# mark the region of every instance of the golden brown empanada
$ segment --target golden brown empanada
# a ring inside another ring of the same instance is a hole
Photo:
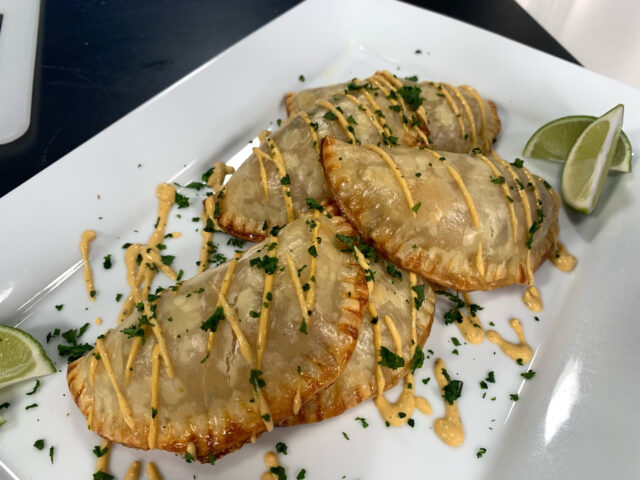
[[[500,123],[492,103],[483,100],[471,87],[456,89],[447,85],[427,82],[419,83],[397,79],[387,72],[382,72],[363,82],[355,81],[322,89],[309,90],[288,97],[287,104],[292,114],[276,132],[264,134],[262,143],[231,177],[222,190],[219,185],[213,186],[218,195],[215,212],[218,226],[230,234],[252,240],[262,240],[272,225],[283,225],[309,209],[307,198],[322,202],[330,198],[319,163],[320,140],[327,135],[357,144],[400,145],[431,145],[466,152],[477,146],[488,149],[498,132]]]
[[[152,296],[121,324],[98,340],[94,351],[68,366],[68,384],[74,399],[87,419],[89,428],[111,441],[142,449],[155,448],[183,453],[192,442],[193,456],[204,462],[233,451],[291,415],[305,402],[335,381],[353,352],[368,295],[364,272],[335,234],[354,235],[354,231],[342,217],[317,214],[299,219],[246,252],[243,256]],[[128,383],[125,379],[127,361],[136,343],[138,347]]]
[[[459,291],[488,290],[516,283],[532,283],[534,270],[545,260],[555,247],[558,231],[557,216],[560,203],[559,198],[548,183],[532,174],[517,161],[511,164],[494,155],[446,153],[425,149],[397,147],[392,149],[380,148],[374,145],[356,146],[331,138],[323,140],[322,163],[328,185],[342,211],[366,240],[392,261],[437,283]]]
[[[376,308],[381,329],[383,346],[396,354],[400,353],[405,362],[404,366],[394,369],[383,367],[382,371],[385,378],[385,389],[389,389],[396,385],[409,371],[414,353],[414,346],[412,342],[412,307],[416,308],[416,335],[418,348],[422,348],[430,333],[435,306],[435,293],[430,283],[421,277],[396,267],[374,253],[373,249],[369,249],[373,257],[368,262],[373,272],[374,286],[369,298]],[[377,393],[375,377],[376,355],[373,338],[372,317],[367,309],[361,328],[356,348],[348,364],[334,383],[319,393],[302,407],[298,414],[286,420],[283,425],[291,425],[320,421],[335,416],[369,398]],[[417,294],[418,306],[412,296],[412,289]],[[409,280],[412,274],[415,278],[414,284]]]

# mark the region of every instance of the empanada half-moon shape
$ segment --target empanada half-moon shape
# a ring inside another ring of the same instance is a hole
[[[418,273],[433,282],[459,291],[488,290],[516,283],[532,283],[534,270],[549,256],[557,241],[559,198],[548,183],[532,174],[517,161],[510,164],[495,155],[459,154],[414,148],[383,149],[376,146],[354,146],[329,137],[323,140],[322,163],[328,184],[341,210],[366,240],[393,262]]]
[[[294,413],[294,405],[304,403],[335,381],[344,368],[355,347],[368,293],[364,272],[336,238],[336,234],[353,235],[354,231],[342,217],[315,214],[317,218],[301,218],[249,250],[235,263],[229,262],[162,292],[154,302],[141,304],[142,312],[136,312],[98,341],[95,350],[69,365],[67,377],[72,396],[88,421],[89,428],[109,440],[140,449],[156,448],[183,453],[191,442],[196,447],[193,456],[208,462],[210,453],[216,458],[236,449]],[[140,344],[127,383],[124,374],[132,346],[140,337],[131,337],[124,332],[136,332],[143,314],[152,326],[143,326],[145,342]],[[214,325],[213,347],[207,352]],[[303,326],[303,313],[311,311]]]
[[[475,89],[467,85],[455,86],[443,82],[423,81],[419,82],[415,79],[399,78],[387,71],[380,71],[365,80],[354,79],[348,82],[322,87],[309,89],[287,95],[286,102],[287,111],[289,115],[313,109],[318,100],[338,101],[349,94],[365,105],[376,104],[382,114],[385,121],[397,137],[403,139],[402,144],[407,146],[423,143],[423,139],[409,128],[412,122],[426,120],[421,128],[428,136],[427,146],[436,150],[466,153],[477,147],[487,154],[500,131],[500,121],[495,104],[481,97]],[[419,95],[418,102],[423,109],[413,110],[409,107],[416,103],[414,94]],[[398,105],[403,108],[398,112]]]
[[[402,145],[428,145],[430,141],[466,152],[477,144],[484,143],[489,145],[499,130],[499,121],[493,105],[481,98],[470,88],[456,90],[458,95],[453,93],[452,87],[427,82],[418,84],[405,80],[399,80],[386,72],[360,83],[353,82],[301,93],[289,97],[287,103],[292,114],[277,131],[263,135],[261,144],[230,178],[223,189],[216,185],[216,220],[219,227],[232,235],[255,241],[264,239],[272,225],[284,225],[309,209],[307,198],[321,202],[331,199],[319,164],[320,140],[325,136],[330,136],[357,144]],[[477,125],[475,138],[469,133],[471,124]],[[460,99],[466,99],[463,107]],[[450,105],[458,105],[454,111]]]
[[[435,293],[430,283],[416,274],[413,285],[408,271],[394,266],[384,259],[375,255],[376,259],[368,262],[374,276],[373,289],[368,300],[375,305],[381,327],[382,346],[397,354],[399,344],[401,348],[401,356],[405,361],[404,366],[394,369],[383,367],[382,371],[385,378],[385,391],[396,385],[409,371],[414,350],[412,335],[412,309],[416,309],[416,336],[418,349],[423,347],[429,335],[432,325],[435,306]],[[298,414],[286,420],[283,424],[290,425],[315,422],[336,416],[348,409],[377,394],[375,377],[376,355],[373,338],[372,319],[370,312],[366,310],[356,348],[348,364],[334,383],[319,393],[302,407]],[[412,289],[419,294],[418,306],[412,296]]]

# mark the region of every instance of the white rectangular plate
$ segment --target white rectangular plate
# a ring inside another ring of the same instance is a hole
[[[365,1],[314,0],[304,3],[253,34],[163,92],[0,200],[0,253],[0,322],[24,328],[44,343],[47,332],[90,324],[87,342],[114,325],[119,306],[113,297],[127,292],[121,244],[147,240],[156,219],[154,189],[159,182],[196,180],[215,161],[228,161],[237,166],[246,156],[247,142],[284,115],[284,92],[369,75],[378,69],[456,84],[468,83],[497,104],[503,127],[495,149],[510,161],[519,154],[531,132],[548,120],[570,114],[600,115],[619,102],[626,105],[624,128],[634,146],[640,146],[640,93],[630,87],[490,33],[417,8],[387,0]],[[414,413],[415,427],[386,428],[371,401],[321,424],[276,430],[212,465],[190,465],[171,453],[137,451],[114,445],[110,470],[120,479],[132,459],[155,461],[166,479],[189,478],[259,479],[265,468],[262,456],[280,440],[288,444],[288,454],[280,459],[291,479],[304,467],[308,478],[380,479],[385,478],[532,478],[598,478],[614,471],[629,479],[639,472],[637,434],[640,423],[637,404],[640,326],[636,312],[640,304],[640,182],[634,173],[609,178],[595,214],[587,217],[564,210],[560,214],[561,239],[580,260],[575,271],[564,275],[547,263],[535,275],[546,305],[537,322],[520,300],[521,286],[472,295],[473,301],[485,307],[479,317],[486,328],[491,321],[507,339],[516,340],[507,321],[518,316],[537,355],[530,367],[538,373],[526,382],[519,375],[527,369],[513,363],[492,343],[460,346],[455,356],[451,337],[462,338],[455,326],[444,326],[440,305],[427,349],[433,350],[416,379],[432,377],[435,357],[444,357],[453,376],[465,382],[459,406],[466,433],[464,445],[455,449],[444,446],[432,431],[433,421],[445,411],[435,381],[416,386],[435,408],[432,416]],[[62,372],[45,378],[38,394],[25,396],[34,382],[0,391],[0,401],[12,404],[0,412],[8,421],[0,430],[0,459],[10,478],[90,478],[96,461],[91,451],[100,439],[89,431],[67,392],[64,361],[56,353],[56,340],[44,346]],[[184,237],[166,241],[176,266],[194,274],[201,236],[191,219],[200,215],[198,198],[189,209],[173,210],[167,231],[182,231]],[[89,227],[98,233],[90,254],[96,280],[97,302],[89,302],[83,285],[78,247],[81,232]],[[558,165],[529,159],[527,166],[558,187],[560,172]],[[478,384],[492,369],[498,381],[485,392]],[[114,268],[105,271],[101,258],[112,253]],[[47,441],[41,453],[31,445],[40,437]],[[51,465],[47,448],[55,445],[55,461]],[[365,417],[370,425],[366,430],[354,418]],[[509,394],[519,392],[520,402],[511,402]],[[480,447],[488,449],[483,458],[475,458]],[[93,324],[97,315],[105,319],[102,327]],[[216,233],[216,242],[226,243],[226,236]],[[25,411],[33,401],[40,406]]]

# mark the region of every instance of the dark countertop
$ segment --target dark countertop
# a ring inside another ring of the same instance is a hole
[[[218,2],[209,0],[135,0],[87,0],[68,2],[57,2],[42,0],[41,15],[34,83],[31,124],[26,134],[14,142],[0,146],[0,198],[153,96],[239,40],[297,4],[298,0],[287,0]],[[564,59],[578,62],[512,0],[417,0],[409,2],[497,33]]]

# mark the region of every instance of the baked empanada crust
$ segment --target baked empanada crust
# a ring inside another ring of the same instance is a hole
[[[494,105],[478,96],[471,87],[462,87],[454,93],[454,87],[427,82],[418,83],[397,79],[384,72],[375,75],[375,90],[364,88],[349,88],[349,83],[308,90],[287,96],[287,107],[291,115],[233,174],[217,198],[217,225],[229,234],[254,241],[264,239],[271,226],[284,224],[290,221],[287,211],[288,200],[296,215],[308,211],[307,198],[322,202],[331,198],[319,162],[319,143],[323,137],[329,136],[354,143],[391,144],[410,146],[420,145],[439,146],[445,150],[467,152],[476,146],[484,150],[489,149],[500,128],[500,121]],[[416,109],[412,109],[399,93],[393,93],[394,99],[386,93],[398,92],[398,85],[408,88],[419,88],[424,102]],[[471,133],[472,122],[476,133],[475,142]],[[283,181],[288,184],[289,192],[283,190]],[[474,122],[465,112],[470,112]],[[283,164],[278,165],[280,156]]]
[[[339,415],[346,410],[377,394],[375,378],[376,359],[373,341],[373,335],[370,312],[366,310],[356,347],[350,361],[334,383],[319,393],[303,406],[298,414],[286,420],[282,425],[291,425],[316,422]],[[394,276],[387,269],[391,264],[381,257],[368,263],[374,273],[374,287],[369,300],[375,304],[382,333],[382,345],[397,354],[394,340],[383,318],[388,315],[392,320],[400,336],[402,343],[402,356],[405,361],[405,366],[394,370],[388,368],[382,369],[385,380],[385,390],[391,389],[409,372],[413,348],[411,337],[411,306],[413,302],[408,272],[400,268],[393,268]],[[423,347],[430,333],[435,307],[435,292],[429,282],[418,275],[416,285],[424,285],[424,301],[416,313],[416,333],[418,347]]]
[[[368,148],[352,145],[326,137],[323,141],[322,163],[328,185],[339,207],[365,239],[393,262],[419,274],[433,282],[459,291],[488,290],[531,280],[533,272],[552,252],[557,242],[559,197],[542,179],[535,177],[525,168],[518,168],[500,160],[479,155],[461,154],[398,147],[384,150],[396,165],[412,196],[413,207],[409,206],[400,184],[387,162],[376,152]],[[472,213],[461,186],[453,176],[457,173],[470,197],[479,224],[474,224]],[[531,224],[538,219],[539,211],[544,216],[534,233],[530,233]],[[531,220],[527,220],[527,203]],[[531,250],[526,244],[530,238]]]
[[[155,417],[158,422],[156,448],[183,453],[191,442],[196,445],[196,457],[201,461],[209,461],[208,454],[219,457],[236,449],[265,431],[266,427],[250,379],[255,368],[259,319],[252,312],[262,311],[265,271],[250,262],[269,254],[272,243],[266,241],[248,250],[238,262],[225,298],[237,315],[239,327],[253,352],[252,364],[242,356],[242,344],[234,333],[229,317],[219,321],[209,357],[206,352],[209,333],[200,327],[215,312],[222,281],[229,263],[207,271],[181,284],[176,292],[164,291],[157,302],[155,321],[160,327],[176,375],[169,377],[166,363],[161,356],[157,411],[153,415],[151,407],[152,352],[158,338],[149,330],[135,358],[130,382],[125,384],[124,371],[133,341],[121,330],[138,325],[140,313],[136,312],[100,340],[123,395],[132,412],[133,428],[127,426],[112,383],[105,369],[105,358],[95,359],[96,350],[69,364],[67,378],[71,394],[93,431],[110,440],[131,447],[148,449],[150,425]],[[336,238],[336,234],[355,235],[354,231],[342,217],[321,215],[317,220],[301,218],[279,231],[277,251],[278,261],[271,291],[269,325],[260,376],[266,384],[260,390],[268,405],[271,419],[275,425],[293,414],[296,395],[304,403],[335,381],[344,368],[355,347],[368,293],[363,270]],[[312,283],[309,250],[313,227],[308,222],[318,222],[317,268],[314,273],[316,297],[306,334],[300,331],[302,316],[286,255],[291,255],[302,284]],[[92,362],[96,362],[95,373],[91,374]]]

